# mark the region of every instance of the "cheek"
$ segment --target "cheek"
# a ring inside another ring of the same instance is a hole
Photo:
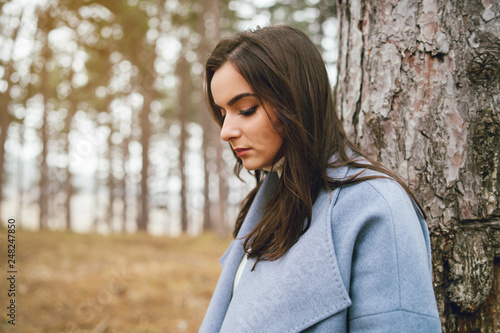
[[[274,148],[274,146],[279,145],[281,146],[282,140],[282,134],[284,131],[283,124],[276,119],[270,120],[267,114],[263,112],[261,115],[261,117],[252,124],[253,132],[253,138],[255,142],[261,145],[269,146],[269,148]]]
[[[271,128],[263,128],[261,129],[260,129],[255,138],[255,139],[257,143],[265,145],[270,144],[275,141],[278,136],[275,130]]]
[[[260,145],[265,146],[270,148],[282,142],[281,136],[273,126],[269,122],[266,126],[257,127],[253,134],[253,138],[254,142]]]

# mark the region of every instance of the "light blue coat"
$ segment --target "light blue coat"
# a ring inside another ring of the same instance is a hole
[[[376,179],[338,188],[330,193],[322,191],[314,204],[311,227],[287,253],[284,257],[276,261],[260,261],[253,272],[254,258],[248,261],[234,294],[232,294],[235,273],[244,254],[241,239],[234,240],[221,259],[222,273],[199,332],[257,333],[272,332],[396,332],[442,332],[433,291],[431,268],[430,245],[427,226],[422,216],[402,187],[397,182],[387,179]],[[278,176],[274,172],[267,176],[255,198],[237,238],[247,235],[261,218],[263,205],[276,187]],[[359,172],[345,167],[334,170],[329,174],[337,179]]]

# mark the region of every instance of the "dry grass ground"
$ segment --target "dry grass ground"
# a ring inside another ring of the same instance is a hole
[[[105,332],[197,332],[220,273],[218,259],[231,240],[208,235],[194,238],[184,237],[177,238],[157,237],[144,234],[106,236],[91,234],[77,234],[62,232],[40,232],[16,231],[16,327],[7,323],[8,290],[7,257],[7,235],[5,229],[0,229],[0,305],[1,313],[0,332]]]

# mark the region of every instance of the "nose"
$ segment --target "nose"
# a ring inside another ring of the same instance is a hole
[[[239,138],[237,137],[241,136],[241,131],[235,119],[229,115],[226,115],[225,119],[222,126],[220,134],[221,139],[225,141],[229,141],[232,139]]]

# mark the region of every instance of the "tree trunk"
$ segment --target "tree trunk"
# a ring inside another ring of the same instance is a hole
[[[211,170],[210,165],[213,159],[209,152],[209,148],[213,143],[212,139],[216,133],[214,123],[209,114],[206,103],[201,103],[199,112],[200,116],[200,123],[203,129],[203,142],[202,146],[204,163],[204,181],[203,194],[204,198],[203,223],[203,231],[214,230],[214,222],[211,215],[210,189],[210,176]],[[199,60],[204,66],[210,51],[214,47],[216,42],[220,39],[220,29],[218,23],[220,19],[220,12],[217,0],[199,2],[201,8],[198,14],[198,31],[202,38],[198,48]],[[200,82],[199,90],[203,90],[203,82]],[[202,81],[204,77],[200,77]]]
[[[383,1],[353,0],[338,2],[339,38],[338,83],[335,94],[339,114],[350,137],[367,153],[405,178],[419,199],[427,214],[433,249],[434,285],[444,332],[500,332],[499,256],[500,252],[500,129],[498,100],[500,96],[500,18],[500,4],[491,0],[438,2],[434,0],[402,1]]]
[[[72,222],[71,206],[71,202],[74,192],[72,181],[72,173],[70,169],[70,165],[69,161],[70,151],[69,134],[70,134],[72,118],[74,114],[74,105],[70,104],[67,117],[65,121],[65,127],[67,128],[67,132],[65,132],[65,152],[68,157],[67,164],[65,168],[65,174],[64,187],[66,195],[64,203],[64,207],[66,215],[66,230],[71,231],[73,223]]]
[[[202,231],[213,231],[213,224],[210,213],[211,209],[210,194],[209,187],[210,189],[210,169],[209,165],[211,160],[209,152],[209,146],[212,133],[210,124],[211,120],[206,106],[202,103],[200,106],[200,123],[203,129],[203,136],[202,151],[204,163],[204,176],[203,195],[204,199],[203,214],[203,224]]]
[[[211,133],[209,125],[210,121],[206,103],[200,103],[199,114],[199,118],[200,124],[203,130],[202,145],[202,150],[204,165],[204,176],[203,195],[204,199],[203,214],[203,221],[202,230],[205,232],[212,229],[212,223],[210,213],[210,208],[209,181],[210,183],[209,171],[210,157],[208,153],[209,142]],[[201,7],[197,16],[198,32],[201,37],[200,43],[197,50],[199,59],[200,62],[204,65],[206,61],[208,53],[208,45],[206,24],[207,26],[206,2],[200,2],[199,4]],[[203,92],[203,75],[199,79],[199,84],[196,88]]]
[[[143,108],[140,114],[140,118],[141,136],[140,140],[142,148],[142,162],[139,205],[137,221],[138,230],[142,231],[146,231],[149,223],[149,188],[148,184],[149,172],[149,148],[151,133],[151,125],[149,119],[151,100],[150,93],[146,92],[144,95],[144,103]]]
[[[218,213],[216,217],[215,229],[219,235],[225,235],[228,229],[226,221],[228,186],[226,182],[228,173],[227,165],[223,157],[224,148],[223,143],[220,139],[215,140],[216,156],[216,160],[219,189]],[[211,34],[210,37],[213,42],[213,47],[221,38],[220,21],[221,17],[219,1],[215,0],[211,0],[207,5],[208,5],[210,15],[208,24],[214,26],[210,30]],[[214,122],[211,122],[210,126],[216,127]],[[214,129],[215,134],[219,132],[219,129]]]
[[[178,94],[179,98],[178,118],[180,122],[179,149],[179,170],[181,181],[181,214],[180,219],[182,232],[186,233],[188,229],[187,202],[187,192],[186,161],[187,140],[188,138],[187,127],[190,104],[190,70],[184,53],[182,53],[179,58],[177,66],[177,75],[180,81]]]
[[[112,143],[112,137],[114,130],[112,115],[109,105],[110,101],[108,101],[108,112],[111,118],[108,125],[109,131],[109,135],[107,139],[107,158],[109,165],[107,176],[108,198],[108,203],[106,215],[106,221],[108,225],[109,229],[111,233],[115,232],[113,223],[115,215],[114,213],[114,209],[116,197],[115,195],[116,189],[116,181],[113,168],[114,166],[114,160],[115,156],[114,152],[117,147]]]
[[[94,177],[93,195],[92,195],[94,203],[93,216],[93,220],[92,224],[91,231],[95,232],[97,231],[102,220],[101,213],[100,214],[101,208],[101,200],[100,196],[101,188],[101,182],[100,175],[101,161],[102,157],[100,153],[100,149],[97,149],[97,156],[96,168],[94,172],[93,179]]]
[[[128,208],[128,190],[127,181],[128,173],[127,169],[125,165],[130,162],[129,159],[129,149],[130,137],[128,136],[124,138],[124,139],[121,145],[122,157],[122,169],[123,175],[120,181],[120,185],[122,205],[121,224],[120,232],[124,234],[127,230]]]
[[[140,121],[141,133],[140,141],[142,148],[142,164],[141,175],[140,192],[137,222],[138,230],[143,231],[147,231],[149,223],[149,184],[148,184],[150,165],[149,156],[149,151],[151,136],[151,124],[150,120],[151,106],[154,96],[154,83],[156,79],[154,66],[156,55],[153,48],[147,48],[143,55],[145,60],[143,65],[144,71],[142,74],[141,90],[144,100],[142,109],[139,116]]]
[[[7,138],[7,133],[10,123],[10,119],[9,115],[8,106],[10,102],[10,83],[5,93],[1,94],[0,111],[0,217],[3,198],[4,176],[5,152],[5,145]],[[10,70],[6,67],[5,74],[6,79],[10,74]]]
[[[49,99],[50,97],[48,89],[49,85],[49,73],[46,65],[50,57],[47,34],[45,34],[45,39],[42,54],[43,66],[41,76],[41,90],[43,98],[43,113],[42,124],[40,130],[42,149],[40,156],[40,167],[39,190],[39,196],[38,200],[39,206],[39,229],[45,229],[48,227],[49,198],[50,193],[49,188],[49,168],[47,162],[48,149],[49,131],[48,115],[49,111]]]
[[[17,159],[17,193],[18,194],[17,199],[17,208],[16,217],[18,220],[18,225],[20,228],[21,224],[23,220],[23,212],[25,208],[24,199],[24,170],[23,165],[24,167],[24,162],[22,158],[22,153],[24,149],[25,143],[25,127],[26,129],[25,122],[26,117],[25,115],[20,124],[19,133],[19,140],[20,152]]]
[[[3,198],[4,176],[5,152],[5,145],[7,138],[7,132],[10,124],[10,120],[8,108],[10,101],[10,91],[11,85],[9,81],[9,77],[11,73],[10,66],[5,67],[5,73],[4,77],[7,79],[8,85],[6,92],[5,92],[0,95],[1,100],[0,105],[0,217]]]
[[[7,133],[11,120],[9,116],[9,107],[11,100],[11,89],[13,84],[11,81],[11,75],[14,70],[14,61],[13,56],[15,47],[18,40],[19,31],[21,28],[21,23],[23,19],[24,10],[19,17],[19,22],[12,35],[13,45],[7,62],[2,64],[3,70],[4,68],[3,80],[7,82],[7,87],[6,91],[0,94],[0,218],[2,215],[1,210],[3,198],[4,178],[5,150],[5,144],[7,140]],[[17,219],[21,219],[19,215]]]
[[[223,144],[221,140],[216,140],[216,159],[218,176],[219,190],[219,205],[217,222],[217,226],[216,230],[219,235],[223,235],[226,234],[228,227],[226,222],[227,198],[228,192],[226,180],[227,179],[228,171],[226,165],[226,163],[223,158],[223,152],[224,148]]]
[[[75,88],[71,86],[71,92],[68,98],[68,102],[67,115],[65,120],[64,135],[64,152],[67,157],[67,163],[65,169],[65,174],[64,187],[66,195],[64,203],[64,207],[66,215],[66,230],[71,231],[73,225],[72,220],[71,207],[71,203],[74,192],[74,188],[72,183],[73,175],[70,169],[70,143],[69,139],[72,128],[72,121],[76,111]],[[74,74],[72,69],[68,78],[68,82],[71,84]]]

